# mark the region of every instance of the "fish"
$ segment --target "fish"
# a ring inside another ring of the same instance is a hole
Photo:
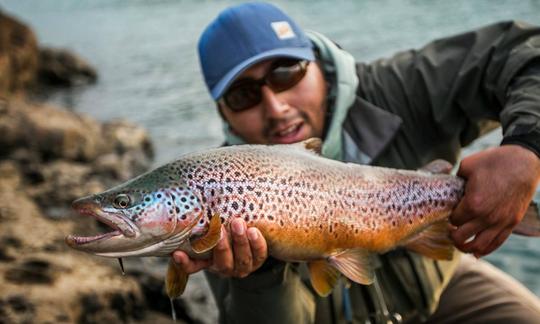
[[[281,260],[307,263],[312,285],[319,295],[327,296],[342,276],[361,284],[371,284],[374,279],[373,255],[403,247],[434,259],[451,260],[455,249],[448,235],[449,225],[448,217],[463,196],[465,180],[449,173],[452,167],[447,161],[437,160],[418,170],[403,170],[341,162],[321,157],[321,139],[313,138],[299,143],[282,145],[240,145],[210,149],[186,154],[173,161],[101,193],[77,199],[72,205],[79,214],[90,216],[111,227],[112,231],[89,237],[68,235],[65,240],[71,248],[105,257],[169,256],[174,250],[182,250],[195,259],[210,258],[213,249],[222,236],[222,225],[226,226],[235,218],[243,218],[249,227],[257,227],[267,241],[269,255]],[[166,279],[166,291],[171,300],[183,293],[189,276],[170,259]],[[538,208],[528,218],[527,226],[521,234],[536,236],[540,234]]]

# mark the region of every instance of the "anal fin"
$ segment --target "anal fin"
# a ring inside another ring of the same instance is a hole
[[[308,263],[310,273],[310,277],[311,283],[314,289],[319,295],[324,297],[329,295],[336,283],[339,278],[339,271],[335,268],[330,265],[326,260],[318,260],[316,261],[312,261]]]
[[[364,249],[349,249],[329,257],[329,262],[345,276],[356,283],[367,285],[372,284],[375,276],[374,271],[374,264],[371,252]]]
[[[219,214],[214,214],[210,220],[208,231],[202,236],[198,238],[189,241],[191,245],[193,251],[197,253],[203,253],[208,251],[215,247],[219,241],[221,237],[221,222]]]
[[[449,236],[449,222],[445,220],[434,223],[407,241],[403,246],[412,251],[437,260],[452,260],[455,248]]]

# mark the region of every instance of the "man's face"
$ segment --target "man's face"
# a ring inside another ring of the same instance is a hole
[[[248,143],[259,144],[284,144],[298,142],[313,137],[322,137],[326,110],[326,84],[321,70],[316,62],[311,62],[307,67],[306,75],[295,85],[285,91],[275,92],[267,85],[263,85],[261,89],[262,100],[257,104],[242,111],[234,111],[221,100],[219,106],[224,117],[228,122],[233,132]],[[252,66],[238,77],[235,82],[248,78],[258,80],[265,76],[272,67],[273,60],[267,60]]]

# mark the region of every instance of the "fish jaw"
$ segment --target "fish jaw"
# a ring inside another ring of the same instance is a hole
[[[65,239],[66,244],[74,249],[90,253],[97,254],[105,252],[118,252],[130,250],[140,245],[139,241],[144,241],[143,236],[141,232],[136,225],[120,213],[106,211],[101,207],[97,198],[91,197],[86,197],[76,200],[72,205],[73,209],[82,215],[93,217],[97,220],[109,226],[113,231],[106,233],[87,237],[72,235],[68,235]]]

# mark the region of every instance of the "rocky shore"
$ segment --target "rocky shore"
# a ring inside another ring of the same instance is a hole
[[[50,106],[35,100],[51,89],[61,87],[84,87],[98,81],[97,71],[83,59],[68,50],[40,47],[33,31],[20,21],[0,11],[0,323],[171,323],[169,302],[163,291],[164,265],[159,259],[131,260],[126,261],[127,274],[123,277],[115,260],[96,257],[71,250],[64,244],[64,236],[70,233],[94,234],[100,231],[100,225],[93,219],[75,215],[70,208],[71,201],[79,197],[98,192],[141,173],[150,167],[153,156],[152,144],[146,131],[139,126],[119,120],[102,123],[59,107]],[[186,294],[174,303],[180,323],[212,323],[216,321],[216,313],[202,276],[194,276],[188,285]]]

